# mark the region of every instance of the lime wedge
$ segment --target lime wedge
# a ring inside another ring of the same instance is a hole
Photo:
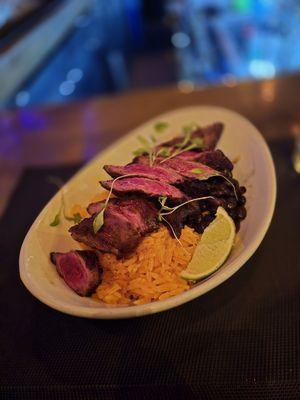
[[[235,236],[235,225],[232,219],[222,207],[218,207],[216,217],[204,231],[201,238],[200,242],[196,248],[192,258],[186,269],[181,272],[181,277],[187,280],[194,280],[196,281],[204,278],[216,271],[226,260],[232,248]]]

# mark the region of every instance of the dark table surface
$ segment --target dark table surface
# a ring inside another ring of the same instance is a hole
[[[24,111],[3,114],[0,119],[2,127],[6,129],[1,138],[6,150],[2,146],[1,191],[7,196],[12,189],[4,188],[6,179],[20,178],[7,207],[0,224],[0,399],[117,399],[121,398],[152,399],[184,398],[207,399],[300,399],[300,304],[299,300],[300,278],[300,257],[299,248],[300,226],[300,176],[294,171],[291,160],[293,137],[299,130],[300,115],[298,110],[297,93],[300,82],[298,75],[270,81],[196,91],[188,94],[180,93],[174,88],[125,95],[116,98],[98,99],[65,107]],[[214,290],[187,304],[160,314],[131,320],[109,321],[86,320],[59,313],[42,304],[28,293],[18,278],[18,254],[24,235],[41,208],[54,193],[55,188],[48,183],[47,176],[56,175],[66,180],[79,168],[80,164],[132,127],[150,117],[165,110],[189,104],[216,104],[240,111],[255,123],[268,140],[276,166],[278,178],[278,200],[273,221],[266,237],[256,253],[237,274]],[[8,132],[15,136],[10,141]]]

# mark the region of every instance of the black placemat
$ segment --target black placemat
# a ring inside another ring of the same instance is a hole
[[[66,168],[31,170],[26,171],[19,184],[0,223],[0,324],[0,397],[4,399],[133,399],[170,399],[174,398],[203,399],[300,399],[300,306],[299,299],[300,277],[300,178],[291,167],[289,142],[278,142],[271,145],[277,168],[279,188],[277,207],[271,228],[259,249],[247,264],[230,279],[209,293],[187,304],[166,312],[137,319],[112,321],[89,320],[68,316],[48,308],[33,297],[20,282],[18,272],[18,254],[24,235],[41,208],[56,190],[47,180],[47,176],[54,175],[67,179],[77,168]]]

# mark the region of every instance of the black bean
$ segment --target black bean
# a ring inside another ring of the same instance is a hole
[[[224,197],[225,194],[224,191],[215,189],[216,190],[212,190],[211,193],[211,195],[217,197]]]
[[[195,231],[202,234],[206,226],[204,222],[202,222],[199,224],[193,229],[197,230]]]
[[[245,219],[247,213],[245,207],[243,206],[239,206],[237,210],[238,210],[237,214],[238,218],[242,220],[243,219]]]
[[[231,197],[229,198],[228,199],[226,205],[228,209],[233,209],[237,207],[237,202],[236,198],[232,197]]]
[[[225,192],[228,188],[228,182],[226,181],[224,182],[219,185],[219,189],[224,191]]]
[[[227,209],[228,213],[233,220],[236,220],[238,216],[237,215],[237,209],[232,209],[234,210],[228,210]]]
[[[246,203],[246,199],[245,196],[240,196],[239,198],[239,202],[242,206],[243,205]]]
[[[206,202],[202,201],[202,203],[201,201],[199,205],[201,210],[202,211],[206,211],[208,207],[208,204]]]

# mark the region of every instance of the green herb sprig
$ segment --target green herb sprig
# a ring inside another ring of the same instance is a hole
[[[168,160],[182,153],[187,151],[199,149],[199,150],[203,149],[204,145],[203,139],[201,138],[194,138],[192,137],[192,133],[200,127],[196,124],[194,123],[190,123],[192,124],[185,126],[182,128],[183,132],[183,140],[180,142],[175,144],[174,146],[176,149],[172,152],[167,157],[160,161],[160,163],[163,163]]]
[[[115,182],[119,180],[124,178],[137,176],[137,174],[125,174],[127,175],[120,176],[114,179],[112,182],[109,192],[108,196],[105,201],[101,210],[94,219],[93,222],[93,230],[95,234],[100,230],[104,223],[104,213],[108,205],[110,198],[112,194],[113,189]]]
[[[204,145],[202,138],[193,138],[192,133],[200,127],[194,122],[190,124],[182,127],[183,137],[182,141],[174,145],[175,149],[171,147],[167,146],[163,146],[156,150],[155,149],[157,142],[157,136],[154,134],[150,135],[149,139],[146,138],[140,135],[137,138],[141,145],[137,150],[133,151],[134,156],[148,155],[150,162],[150,166],[153,166],[156,158],[160,156],[165,158],[159,162],[162,163],[186,151],[200,149],[202,149]],[[155,133],[161,133],[165,131],[169,126],[166,122],[159,122],[154,125]]]
[[[137,150],[133,151],[133,155],[135,156],[148,155],[149,157],[150,162],[150,166],[153,166],[155,159],[160,155],[164,155],[162,154],[167,152],[167,148],[162,149],[162,148],[157,151],[155,151],[155,147],[158,139],[156,135],[156,134],[160,134],[164,132],[169,126],[169,124],[165,122],[159,122],[154,125],[154,127],[155,133],[150,135],[149,139],[141,135],[138,135],[137,138],[141,145]]]
[[[196,201],[200,201],[210,199],[216,200],[217,199],[213,196],[205,196],[188,200],[176,206],[172,207],[167,206],[166,204],[167,198],[166,196],[163,196],[159,198],[159,203],[161,204],[161,208],[159,211],[159,221],[161,217],[172,214],[174,212],[185,205]]]
[[[169,126],[169,124],[165,122],[157,122],[154,126],[155,131],[159,133],[161,133],[165,131]]]
[[[79,223],[82,219],[81,215],[78,213],[74,213],[72,217],[67,215],[66,210],[65,198],[64,197],[63,191],[61,191],[61,203],[58,211],[51,223],[49,225],[53,227],[58,226],[61,222],[61,215],[63,216],[65,220],[71,221],[75,223]],[[49,178],[48,176],[48,182],[54,184],[60,191],[65,183],[59,178],[54,176],[50,176]]]

